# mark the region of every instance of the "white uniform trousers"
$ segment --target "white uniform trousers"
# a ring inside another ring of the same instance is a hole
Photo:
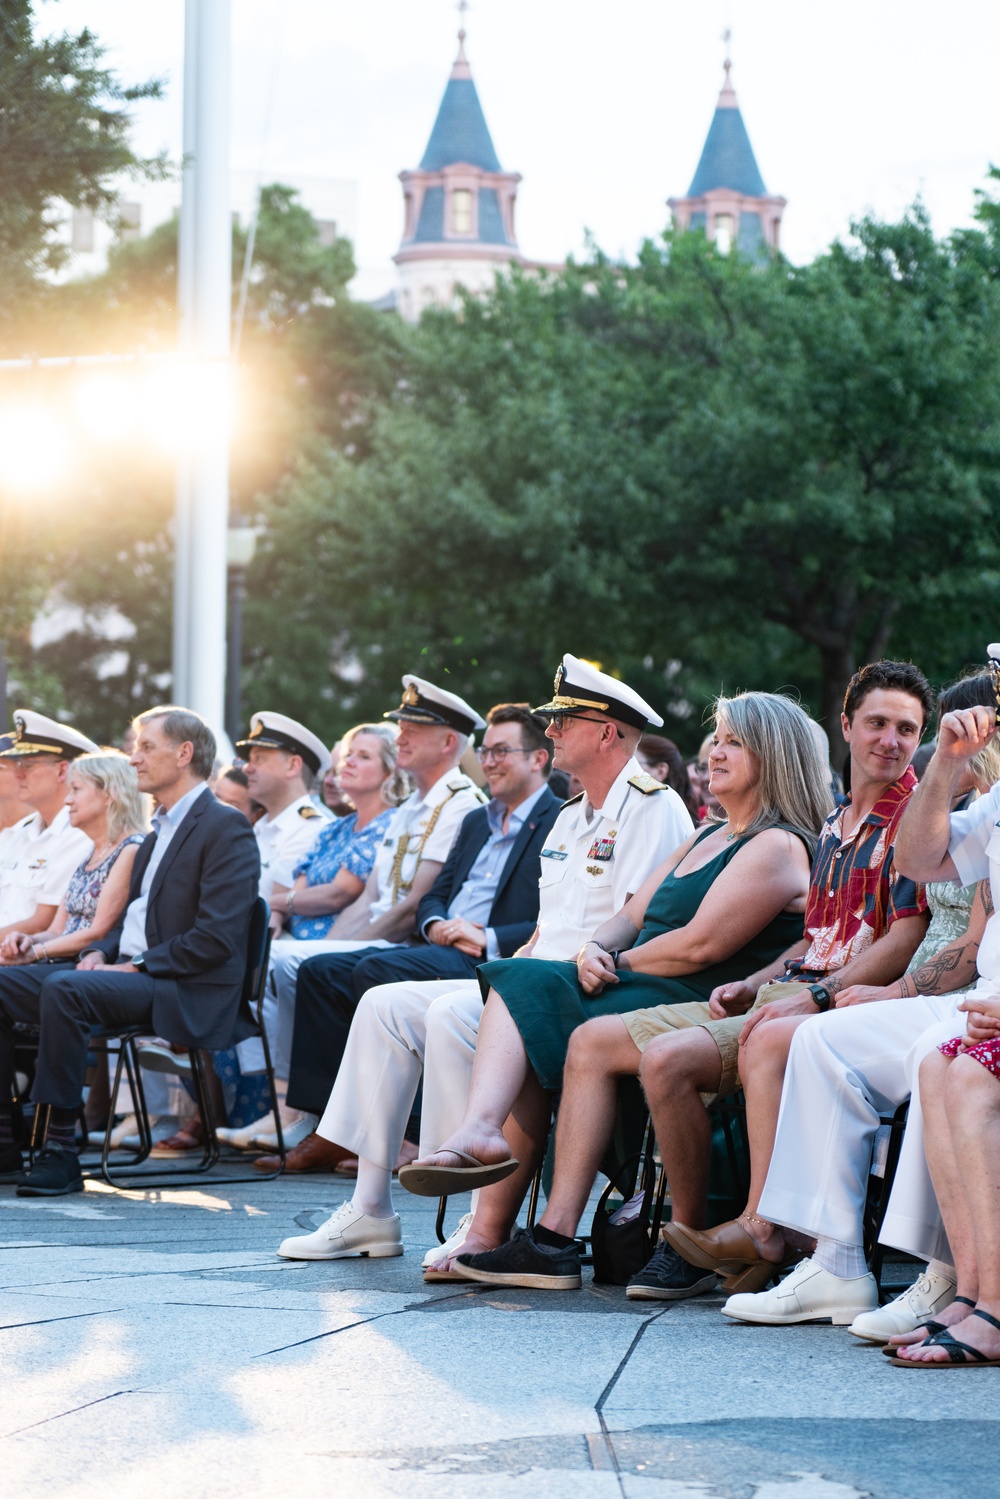
[[[336,940],[299,941],[292,939],[280,939],[271,945],[269,975],[262,1006],[262,1016],[271,1052],[273,1070],[276,1078],[286,1082],[289,1076],[295,1008],[295,992],[298,967],[307,959],[320,954],[352,951],[364,948],[385,948],[394,945],[383,939],[366,941]],[[237,1044],[237,1051],[241,1072],[245,1074],[264,1070],[263,1048],[256,1036]]]
[[[915,1089],[920,1061],[935,1042],[922,1040],[932,1026],[940,1033],[944,1021],[953,1025],[962,993],[939,997],[915,997],[833,1010],[796,1029],[787,1062],[773,1153],[758,1211],[761,1217],[810,1235],[827,1237],[852,1245],[863,1244],[863,1216],[874,1141],[881,1113],[893,1112]],[[922,1149],[922,1130],[917,1122],[905,1160],[900,1201],[935,1201]]]
[[[343,1061],[317,1132],[323,1137],[390,1171],[395,1166],[422,1072],[424,1079],[420,1137],[420,1156],[436,1151],[461,1123],[467,1103],[483,1002],[479,982],[452,979],[384,984],[369,989],[360,1002],[351,1025]]]

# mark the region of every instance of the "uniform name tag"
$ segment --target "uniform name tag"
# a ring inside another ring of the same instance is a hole
[[[588,858],[600,861],[609,861],[613,856],[615,844],[614,837],[595,839],[588,853]]]
[[[540,857],[553,859],[561,861],[565,860],[568,856],[565,850],[550,849],[542,848]]]

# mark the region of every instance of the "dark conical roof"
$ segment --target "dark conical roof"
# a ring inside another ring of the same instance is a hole
[[[490,172],[500,172],[501,168],[497,157],[465,54],[463,32],[460,36],[459,52],[454,65],[420,166],[420,170],[437,171],[451,164],[464,162]]]
[[[693,198],[717,188],[727,188],[748,197],[766,196],[766,188],[757,164],[729,76],[730,65],[727,61],[725,81],[708,134],[688,195]]]

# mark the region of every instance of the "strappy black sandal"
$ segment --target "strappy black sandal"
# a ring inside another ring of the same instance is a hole
[[[895,1358],[891,1360],[894,1365],[909,1368],[938,1369],[1000,1367],[1000,1357],[990,1358],[974,1347],[954,1338],[948,1329],[929,1339],[927,1344],[944,1348],[948,1356],[946,1361],[923,1361]],[[1000,1320],[976,1307],[971,1314],[981,1318],[1000,1331]]]
[[[929,1320],[919,1324],[912,1330],[917,1331],[924,1330],[933,1337],[948,1330],[946,1325],[935,1320]],[[881,1349],[882,1354],[891,1359],[899,1352],[900,1348],[905,1347],[922,1346],[913,1344],[902,1344],[898,1345],[886,1344]],[[969,1298],[957,1296],[952,1299],[973,1309],[975,1309],[975,1302]]]

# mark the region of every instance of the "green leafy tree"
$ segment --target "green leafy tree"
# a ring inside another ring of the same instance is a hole
[[[162,175],[166,169],[164,157],[140,158],[129,145],[130,103],[160,95],[159,81],[125,87],[103,63],[103,49],[89,30],[43,38],[36,34],[31,0],[0,0],[0,288],[0,311],[8,314],[42,276],[64,264],[68,252],[58,233],[62,212],[60,204],[89,208],[109,220],[116,216],[120,180],[123,174]]]

